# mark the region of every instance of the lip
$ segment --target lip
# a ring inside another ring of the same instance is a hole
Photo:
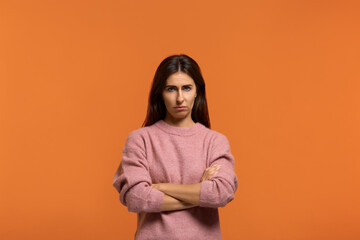
[[[175,109],[180,111],[181,110],[185,110],[187,108],[184,106],[180,106],[182,107],[174,107]]]

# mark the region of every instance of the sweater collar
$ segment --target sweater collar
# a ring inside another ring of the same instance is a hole
[[[158,121],[153,125],[155,126],[166,132],[170,134],[181,136],[189,136],[194,134],[199,131],[198,130],[202,128],[204,126],[199,122],[197,122],[193,125],[189,127],[179,127],[171,125],[163,120],[164,119],[162,119]]]

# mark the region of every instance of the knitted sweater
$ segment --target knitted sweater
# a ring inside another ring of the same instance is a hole
[[[140,240],[190,240],[194,239],[219,240],[221,236],[218,207],[223,207],[233,199],[238,184],[234,169],[234,158],[230,150],[230,146],[226,136],[197,122],[192,127],[178,127],[168,124],[163,120],[159,120],[154,124],[134,130],[128,136],[123,149],[122,160],[113,178],[113,185],[119,193],[120,202],[127,207],[128,211],[137,213],[137,230],[135,234],[135,239]],[[199,183],[205,169],[214,164],[218,164],[222,166],[218,173],[210,179],[201,183],[200,194],[200,206],[182,210],[161,212],[164,193],[152,187],[151,183],[163,183],[192,184]]]

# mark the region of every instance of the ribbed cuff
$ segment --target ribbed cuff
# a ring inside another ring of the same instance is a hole
[[[207,181],[203,181],[200,188],[200,199],[199,206],[202,207],[210,207],[213,205],[210,203],[213,203],[215,199],[213,198],[216,196],[213,196],[213,191],[211,191],[212,188],[214,183],[212,181],[208,180]]]
[[[153,196],[151,200],[152,200],[149,204],[150,211],[153,212],[161,212],[162,207],[164,199],[164,193],[158,190],[153,188],[151,191],[152,196]]]

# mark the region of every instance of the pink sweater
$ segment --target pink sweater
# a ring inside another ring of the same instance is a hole
[[[237,179],[234,169],[234,158],[231,153],[229,143],[225,135],[206,127],[198,122],[190,127],[176,127],[169,124],[162,119],[151,125],[131,131],[126,140],[120,165],[113,178],[113,185],[119,193],[121,203],[127,207],[129,212],[137,212],[137,230],[135,234],[135,239],[140,240],[166,240],[189,240],[193,239],[220,240],[221,236],[218,207],[222,207],[234,199],[234,194],[237,188]],[[200,206],[182,210],[161,212],[164,193],[151,187],[151,183],[166,183],[189,184],[199,183],[205,169],[214,164],[218,164],[222,166],[218,174],[211,179],[202,182],[200,193]]]

